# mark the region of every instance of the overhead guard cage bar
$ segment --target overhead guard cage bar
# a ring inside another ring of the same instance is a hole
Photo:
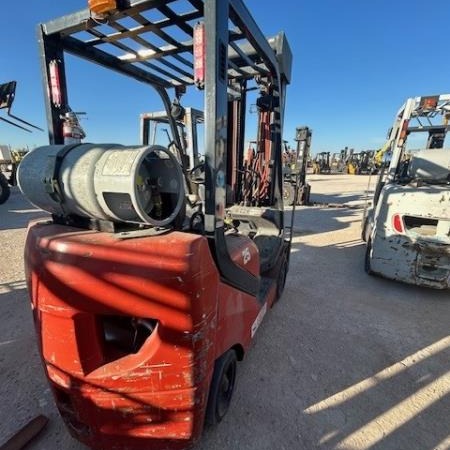
[[[292,55],[283,32],[268,40],[260,30],[242,0],[117,0],[118,8],[102,20],[93,19],[89,8],[40,25],[38,30],[44,86],[50,144],[64,144],[60,117],[70,110],[65,73],[64,52],[69,53],[150,85],[158,92],[169,116],[171,103],[167,90],[172,88],[176,91],[194,84],[193,34],[195,25],[202,20],[205,26],[206,74],[204,87],[205,93],[205,185],[211,188],[205,198],[205,235],[215,240],[215,257],[223,278],[229,283],[256,295],[258,282],[231,261],[224,240],[225,178],[227,139],[228,88],[231,84],[245,86],[245,81],[258,77],[270,79],[279,100],[279,107],[275,108],[271,131],[273,144],[272,160],[281,156],[282,113],[284,109],[285,85],[290,82]],[[282,202],[282,180],[281,165],[273,175],[271,198],[277,208]],[[175,122],[170,123],[176,146],[181,148]],[[53,86],[57,83],[59,91],[55,94]],[[52,71],[56,64],[59,71]]]
[[[431,96],[420,96],[409,98],[399,109],[396,115],[396,120],[393,128],[391,128],[388,139],[390,142],[392,154],[392,161],[390,165],[388,177],[391,182],[396,178],[400,166],[399,163],[401,155],[404,150],[405,139],[408,131],[416,131],[447,128],[448,125],[433,126],[431,122],[424,126],[420,122],[421,117],[430,119],[442,114],[447,120],[450,113],[450,94],[442,94]],[[419,127],[412,127],[410,123],[411,118],[419,121]]]

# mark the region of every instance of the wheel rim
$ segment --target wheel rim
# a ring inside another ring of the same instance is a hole
[[[284,201],[288,201],[291,200],[292,197],[291,186],[285,184],[283,188],[283,199]]]

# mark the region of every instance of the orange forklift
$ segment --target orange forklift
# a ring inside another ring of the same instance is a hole
[[[50,213],[52,218],[29,225],[25,250],[26,277],[43,365],[58,408],[72,436],[94,449],[185,449],[199,440],[204,424],[220,423],[230,404],[236,378],[237,361],[243,359],[267,311],[282,294],[288,272],[292,222],[287,223],[283,209],[282,132],[286,87],[290,81],[292,54],[283,32],[267,40],[241,0],[130,0],[91,2],[88,9],[39,25],[39,35],[50,143],[29,153],[18,168],[20,190],[34,204]],[[130,145],[83,143],[67,118],[70,110],[65,68],[65,54],[70,54],[137,80],[154,89],[163,102],[171,145],[161,145],[146,138],[142,145]],[[204,157],[198,157],[197,144],[184,145],[179,126],[187,111],[180,102],[186,89],[197,89],[203,96]],[[247,127],[259,129],[252,165],[244,158],[244,140]],[[247,124],[247,93],[257,95],[257,124]]]

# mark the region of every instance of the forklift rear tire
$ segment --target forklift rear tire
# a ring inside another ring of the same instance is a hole
[[[8,199],[10,195],[10,188],[7,180],[5,176],[1,173],[0,174],[0,204],[1,204],[5,203]]]
[[[285,253],[283,257],[277,279],[276,294],[276,301],[278,301],[281,297],[284,290],[285,285],[289,266],[288,258]]]
[[[236,378],[237,364],[237,356],[235,350],[230,349],[217,359],[215,363],[213,376],[211,382],[205,418],[206,425],[211,426],[218,424],[226,414],[228,410],[234,390]]]

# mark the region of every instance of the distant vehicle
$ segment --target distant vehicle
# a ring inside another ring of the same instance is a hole
[[[28,151],[27,149],[11,150],[7,145],[2,145],[0,148],[0,204],[6,203],[10,195],[10,187],[18,185],[16,177],[18,165]]]
[[[374,158],[373,156],[375,166],[377,170],[377,171],[386,166],[390,164],[391,150],[390,142],[388,139],[385,144],[379,149],[375,151]]]
[[[319,152],[315,157],[313,161],[313,174],[328,174],[331,172],[330,161],[330,152]]]
[[[344,149],[339,152],[336,152],[332,154],[330,162],[330,169],[332,173],[344,173],[346,170],[346,161],[347,157],[348,149]]]
[[[285,205],[305,205],[309,204],[311,187],[306,181],[306,175],[308,163],[310,156],[310,150],[312,134],[312,130],[308,127],[296,127],[296,135],[295,139],[297,143],[295,150],[291,150],[285,143],[285,150],[283,154],[283,199]]]
[[[351,154],[347,161],[347,173],[352,175],[369,174],[373,174],[377,173],[378,169],[374,160],[375,152],[374,150],[369,150]]]
[[[369,273],[379,274],[385,277],[417,285],[446,289],[450,288],[450,149],[443,149],[450,116],[450,93],[428,97],[409,98],[398,112],[388,138],[384,153],[391,156],[388,168],[381,169],[375,191],[373,205],[365,211],[362,227],[362,237],[367,243],[365,262],[365,270]],[[406,142],[417,133],[428,133],[425,148],[413,151],[406,150]]]
[[[16,186],[16,174],[18,165],[25,154],[28,150],[12,150],[7,144],[0,146],[0,204],[6,203],[10,195],[10,186]],[[42,129],[12,114],[11,109],[14,101],[16,88],[17,84],[15,80],[6,83],[0,84],[0,110],[5,109],[8,118],[0,117],[0,121],[16,127],[31,133],[30,127],[43,131]]]

